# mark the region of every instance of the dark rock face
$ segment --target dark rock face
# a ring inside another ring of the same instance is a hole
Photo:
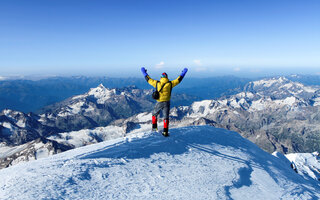
[[[4,109],[0,114],[0,142],[4,142],[10,145],[19,145],[31,141],[40,137],[45,137],[55,133],[59,131],[58,129],[41,124],[38,120],[38,116],[31,113],[27,114],[21,112]]]

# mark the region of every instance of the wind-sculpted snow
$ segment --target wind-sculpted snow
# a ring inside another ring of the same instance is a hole
[[[286,155],[287,159],[291,161],[294,166],[293,167],[295,168],[296,172],[303,176],[307,180],[311,178],[319,181],[320,179],[320,159],[319,154],[318,152],[315,152],[311,153],[296,153],[288,154]]]
[[[246,199],[320,199],[319,186],[315,180],[307,181],[297,174],[288,166],[282,163],[280,159],[265,152],[249,141],[243,138],[237,133],[208,126],[198,126],[172,129],[170,138],[164,138],[160,134],[141,131],[133,135],[72,150],[47,158],[17,165],[0,171],[0,196],[4,199],[134,199]]]

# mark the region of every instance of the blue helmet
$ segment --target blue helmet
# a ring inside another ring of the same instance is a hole
[[[168,77],[167,73],[163,72],[165,73],[162,73],[161,78],[168,78]]]

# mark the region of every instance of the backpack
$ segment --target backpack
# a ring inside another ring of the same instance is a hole
[[[167,83],[166,83],[161,87],[159,91],[157,90],[157,86],[159,81],[157,81],[156,85],[156,89],[155,90],[152,94],[152,98],[156,100],[158,100],[160,97],[160,93],[161,91]],[[170,94],[171,96],[172,84],[170,80],[168,83],[171,83],[171,87]]]

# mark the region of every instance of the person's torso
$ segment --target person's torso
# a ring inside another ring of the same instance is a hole
[[[157,86],[157,90],[160,91],[159,93],[160,93],[160,97],[157,101],[163,102],[164,101],[170,101],[171,96],[172,84],[169,80],[168,78],[161,78],[159,82],[156,84],[158,84]],[[160,90],[162,88],[161,92]]]

